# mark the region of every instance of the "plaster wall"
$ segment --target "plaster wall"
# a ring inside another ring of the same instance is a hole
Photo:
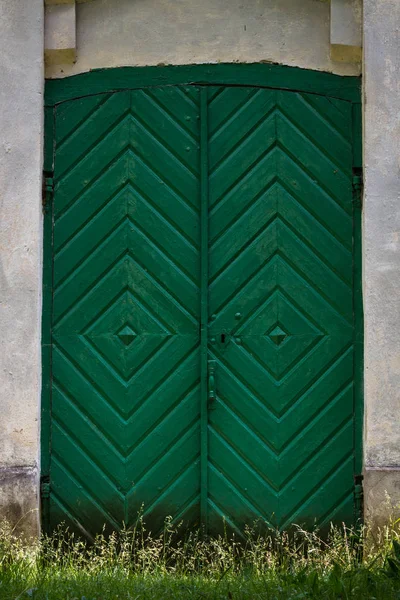
[[[334,62],[330,59],[330,3],[323,0],[198,0],[97,0],[83,4],[77,4],[76,9],[77,60],[75,64],[47,64],[46,77],[63,77],[97,68],[167,64],[183,64],[217,62],[254,62],[265,61],[346,75],[356,75],[360,73],[360,65]]]
[[[40,384],[40,335],[42,244],[41,180],[42,163],[43,65],[43,0],[1,0],[0,5],[0,246],[0,401],[1,408],[0,425],[0,513],[15,521],[22,519],[25,532],[36,533],[38,526],[38,469]]]
[[[388,502],[384,503],[386,491],[394,505],[400,505],[400,40],[399,36],[400,4],[397,0],[364,0],[364,147],[365,191],[363,220],[364,268],[365,358],[365,483],[366,513],[376,521],[386,518],[388,513]]]

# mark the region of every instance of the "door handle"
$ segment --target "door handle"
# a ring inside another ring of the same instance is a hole
[[[208,398],[209,402],[214,402],[216,399],[216,384],[215,375],[216,361],[214,360],[209,360],[208,363]]]

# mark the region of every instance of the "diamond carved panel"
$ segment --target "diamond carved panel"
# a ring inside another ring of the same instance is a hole
[[[129,380],[146,360],[163,345],[166,340],[173,334],[154,317],[134,296],[131,291],[127,290],[121,296],[114,300],[108,308],[100,313],[95,320],[83,334],[114,369],[122,375],[125,381]]]
[[[285,375],[304,357],[313,349],[315,345],[324,335],[323,331],[311,322],[300,308],[296,306],[283,291],[277,288],[266,302],[263,309],[240,328],[240,333],[243,347],[259,360],[277,382]],[[269,326],[265,333],[265,325]]]

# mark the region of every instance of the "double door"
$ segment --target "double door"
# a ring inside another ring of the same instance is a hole
[[[354,292],[351,103],[316,95],[253,87],[167,86],[94,95],[58,104],[55,113],[55,188],[53,202],[53,292],[51,342],[51,440],[49,518],[50,527],[62,521],[91,537],[105,525],[109,530],[132,525],[140,512],[151,531],[158,531],[167,515],[190,526],[205,525],[212,534],[225,524],[238,531],[257,520],[283,529],[294,523],[309,525],[354,520]]]

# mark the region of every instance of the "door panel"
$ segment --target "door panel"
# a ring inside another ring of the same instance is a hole
[[[232,528],[239,530],[251,520],[260,519],[280,528],[295,523],[324,525],[328,520],[353,520],[353,345],[352,172],[351,122],[347,102],[321,103],[311,95],[263,89],[214,88],[209,95],[210,166],[210,251],[209,324],[211,358],[216,360],[217,399],[210,408],[209,431],[209,521],[211,529],[218,529],[223,514]]]
[[[91,536],[105,524],[110,528],[133,524],[142,505],[146,522],[152,529],[160,527],[166,514],[198,523],[199,467],[199,374],[199,145],[198,90],[167,88],[150,91],[130,91],[91,97],[62,104],[56,111],[54,230],[54,271],[51,493],[50,506],[51,526],[63,520]]]

